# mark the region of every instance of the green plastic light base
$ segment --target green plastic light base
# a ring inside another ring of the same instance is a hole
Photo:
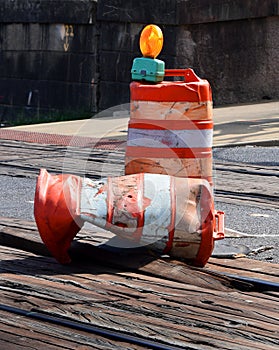
[[[161,82],[164,78],[165,65],[164,61],[163,61],[156,59],[142,57],[140,58],[135,58],[133,62],[133,65],[131,71],[132,76],[132,80],[143,81],[157,82]]]

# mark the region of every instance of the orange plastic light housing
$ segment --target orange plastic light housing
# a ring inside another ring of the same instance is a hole
[[[145,27],[142,32],[140,38],[140,49],[144,57],[152,58],[156,58],[158,56],[162,49],[163,45],[163,34],[160,28],[156,25],[150,24]]]

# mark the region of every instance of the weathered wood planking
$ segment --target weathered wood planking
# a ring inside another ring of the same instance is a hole
[[[46,168],[49,172],[58,173],[64,172],[93,178],[97,178],[109,176],[118,176],[124,174],[124,150],[110,150],[56,146],[35,144],[13,141],[0,140],[0,174],[3,175],[33,177],[37,176],[40,168]],[[215,198],[231,203],[238,203],[253,204],[257,203],[262,206],[271,207],[278,207],[279,194],[277,190],[279,187],[279,169],[275,166],[257,166],[250,164],[240,164],[228,162],[219,163],[215,161],[215,173],[214,177],[215,191]]]
[[[120,250],[106,246],[106,250],[98,246],[112,239],[113,234],[109,233],[98,233],[98,227],[93,231],[81,231],[72,245],[70,253],[73,260],[85,263],[89,262],[93,264],[96,262],[105,266],[111,266],[116,267],[130,271],[139,271],[148,274],[166,278],[175,281],[192,284],[194,274],[195,285],[206,288],[212,289],[225,290],[229,287],[239,286],[245,289],[250,288],[250,286],[222,276],[212,276],[208,274],[202,269],[196,269],[177,261],[163,260],[156,256],[145,248]],[[16,219],[1,217],[0,235],[0,245],[20,249],[49,257],[49,253],[41,241],[35,223]]]
[[[183,262],[175,261],[165,258],[163,261],[145,248],[120,250],[109,246],[110,242],[115,238],[113,234],[107,231],[102,230],[97,227],[91,226],[90,230],[82,229],[78,235],[72,245],[71,254],[74,259],[89,261],[96,259],[106,265],[114,264],[113,265],[135,270],[140,270],[143,272],[157,275],[157,271],[160,271],[160,276],[165,275],[166,277],[186,283],[190,273],[199,271],[204,275],[205,271],[211,272],[211,271],[249,277],[249,276],[272,282],[279,283],[279,265],[252,260],[244,258],[236,259],[226,259],[210,258],[209,263],[202,269],[197,269],[184,264]],[[12,218],[0,217],[0,245],[21,249],[45,256],[50,256],[49,252],[41,240],[36,226],[35,222]],[[232,281],[223,279],[221,283],[217,283],[218,277],[216,274],[215,284],[215,288],[220,288],[224,285],[231,285]],[[206,285],[206,279],[203,275],[202,282],[197,279],[195,283],[203,283],[201,286],[209,288],[213,288],[214,286],[211,279],[210,284]],[[102,244],[106,244],[105,249],[98,249]],[[123,246],[127,243],[123,241]],[[118,240],[118,244],[122,242]],[[190,283],[193,280],[189,279]],[[246,288],[244,283],[243,288]]]
[[[278,298],[270,296],[266,297],[258,293],[240,293],[235,290],[223,292],[204,288],[199,288],[194,285],[175,282],[131,272],[125,272],[115,269],[107,270],[96,265],[91,267],[76,264],[71,267],[60,267],[50,258],[43,258],[35,255],[9,248],[8,252],[3,246],[0,250],[2,260],[1,265],[0,286],[3,303],[33,311],[40,310],[50,314],[66,317],[70,319],[104,327],[112,330],[116,330],[169,344],[185,347],[189,344],[197,345],[197,349],[209,349],[214,347],[221,349],[276,349],[279,323],[278,316]]]
[[[46,350],[69,349],[81,350],[92,349],[105,350],[109,349],[122,350],[141,349],[142,347],[128,343],[118,341],[118,342],[95,334],[91,334],[78,330],[74,330],[48,322],[43,322],[17,315],[17,316],[9,312],[0,311],[0,322],[1,326],[0,333],[0,348],[3,350],[42,349]],[[15,329],[15,322],[16,324],[16,332]]]
[[[31,311],[38,311],[53,315],[66,317],[68,319],[123,332],[125,334],[134,335],[170,346],[192,349],[277,349],[279,329],[279,294],[275,292],[260,293],[253,291],[244,283],[235,284],[229,279],[207,274],[207,270],[212,270],[218,265],[219,272],[226,272],[227,266],[229,270],[235,270],[229,260],[214,259],[207,269],[193,269],[181,262],[175,262],[134,254],[123,254],[108,252],[98,253],[98,248],[88,250],[90,254],[95,254],[90,261],[86,251],[82,259],[77,253],[72,264],[68,266],[59,265],[53,258],[38,255],[24,250],[25,244],[19,249],[5,246],[7,236],[23,237],[26,242],[30,234],[29,248],[32,252],[34,242],[40,243],[33,223],[2,218],[0,256],[0,279],[1,303]],[[273,281],[278,281],[279,265],[268,264],[272,273],[267,272],[265,267],[258,271],[259,263],[255,262],[254,277],[268,275]],[[247,269],[247,259],[234,260],[243,274]],[[105,238],[101,233],[92,243],[97,243]],[[89,242],[88,234],[84,233],[79,239]],[[77,250],[83,253],[84,243],[80,242]],[[253,271],[254,262],[249,259],[249,269]],[[13,333],[17,334],[16,325]]]
[[[240,276],[255,277],[253,278],[263,279],[267,281],[275,282],[279,284],[279,272],[278,268],[279,268],[278,264],[271,264],[266,262],[254,260],[249,260],[245,258],[235,259],[224,259],[210,258],[209,264],[204,268],[216,271],[220,271],[224,272],[224,268],[227,274],[236,274]]]

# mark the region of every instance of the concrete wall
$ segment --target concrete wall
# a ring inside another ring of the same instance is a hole
[[[75,111],[75,117],[81,116],[85,113],[97,111],[98,65],[98,32],[96,24],[96,2],[87,0],[65,1],[60,0],[54,1],[15,0],[11,1],[0,0],[0,47],[1,51],[0,60],[0,116],[3,123],[19,118],[27,121],[41,119],[48,119],[57,116],[60,110],[69,115]]]
[[[241,19],[234,21],[229,21],[191,25],[181,25],[177,33],[177,53],[175,61],[175,65],[179,67],[188,66],[192,66],[200,76],[205,77],[210,81],[212,87],[215,105],[248,102],[279,98],[279,77],[278,73],[279,63],[279,40],[278,42],[279,28],[278,17],[263,17],[261,18]]]
[[[279,9],[278,0],[122,0],[0,0],[0,116],[2,121],[12,119],[23,110],[23,117],[48,115],[58,110],[73,111],[79,116],[84,112],[91,113],[129,101],[130,70],[133,58],[140,55],[138,43],[140,32],[147,23],[159,24],[164,33],[165,45],[159,58],[165,60],[167,68],[193,68],[200,77],[208,79],[212,86],[215,105],[244,102],[260,101],[264,99],[279,99]]]
[[[147,23],[156,23],[163,29],[164,37],[164,47],[159,58],[165,60],[167,68],[181,68],[192,67],[200,77],[205,78],[211,83],[215,105],[231,104],[245,102],[259,101],[267,99],[279,99],[279,39],[279,0],[186,0],[174,1],[144,0],[140,1],[128,0],[99,1],[97,21],[101,24],[101,34],[106,40],[100,44],[100,56],[105,53],[107,61],[115,62],[115,70],[105,74],[101,72],[102,84],[113,98],[113,102],[123,102],[128,99],[127,85],[131,76],[126,72],[130,70],[132,58],[140,55],[138,46],[139,32]],[[104,95],[101,99],[101,107],[106,106],[109,102]]]

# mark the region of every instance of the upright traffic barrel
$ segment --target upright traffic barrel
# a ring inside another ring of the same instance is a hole
[[[180,177],[207,179],[212,185],[212,139],[213,135],[212,106],[212,95],[210,85],[207,81],[199,78],[192,69],[170,69],[165,71],[165,76],[182,76],[184,81],[163,81],[156,84],[134,81],[130,85],[131,103],[127,145],[125,161],[125,174],[143,173],[150,173],[165,174]]]

